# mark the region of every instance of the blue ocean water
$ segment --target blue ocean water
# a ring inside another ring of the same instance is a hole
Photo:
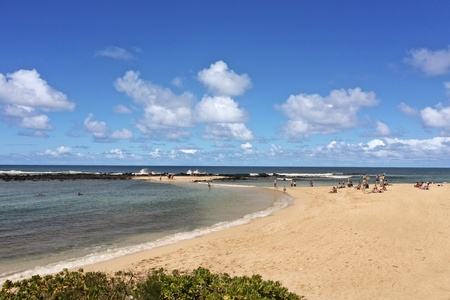
[[[246,175],[245,180],[215,183],[210,191],[205,184],[183,183],[171,184],[130,180],[104,180],[0,181],[0,284],[8,279],[16,280],[36,274],[54,273],[64,268],[72,268],[179,241],[248,222],[255,218],[265,216],[288,205],[291,199],[285,194],[271,190],[256,188],[262,186],[272,187],[273,178],[278,178],[279,186],[288,185],[291,179],[297,180],[298,187],[307,186],[312,179],[315,185],[333,185],[350,177],[356,182],[363,174],[375,175],[385,173],[389,183],[411,183],[419,181],[450,182],[450,169],[426,168],[389,168],[263,167],[139,166],[50,166],[0,165],[0,173],[17,174],[50,173],[177,173],[186,173],[190,170],[211,174],[233,174]]]

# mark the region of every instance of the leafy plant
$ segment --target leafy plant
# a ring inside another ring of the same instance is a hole
[[[66,269],[55,275],[50,275],[43,277],[36,275],[28,279],[16,282],[7,281],[3,286],[0,295],[0,300],[33,299],[122,299],[126,300],[137,299],[147,300],[158,299],[168,300],[197,299],[201,300],[214,299],[240,300],[247,299],[266,299],[285,300],[304,299],[304,297],[290,292],[278,282],[264,281],[260,275],[237,277],[231,277],[227,274],[213,274],[205,268],[199,268],[186,275],[174,269],[169,275],[162,269],[153,271],[145,278],[140,279],[132,273],[117,272],[113,277],[100,272],[90,272],[84,273],[83,269],[71,273]]]

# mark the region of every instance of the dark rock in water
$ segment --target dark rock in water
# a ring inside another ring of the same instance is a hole
[[[36,181],[59,180],[61,181],[66,180],[90,180],[94,179],[107,180],[125,180],[133,178],[133,174],[129,173],[116,174],[104,173],[85,173],[71,174],[61,173],[39,174],[8,174],[4,173],[0,175],[0,179],[4,181],[20,181],[31,180]]]

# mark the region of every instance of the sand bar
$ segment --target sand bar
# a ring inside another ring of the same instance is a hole
[[[252,223],[152,250],[142,252],[86,267],[85,270],[113,272],[119,270],[130,270],[140,272],[162,267],[166,269],[192,270],[201,266],[218,273],[227,273],[233,276],[259,274],[266,280],[277,280],[292,291],[311,299],[450,299],[450,185],[439,186],[431,185],[430,190],[415,189],[412,184],[389,185],[387,192],[365,194],[352,188],[339,189],[337,194],[328,193],[330,187],[307,187],[287,188],[287,192],[295,198],[294,205],[271,216],[256,220]]]

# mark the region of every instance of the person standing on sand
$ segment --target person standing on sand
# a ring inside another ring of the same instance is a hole
[[[277,188],[277,180],[275,177],[273,184],[274,184],[274,188]]]
[[[362,181],[362,191],[365,193],[366,188],[367,184],[366,178],[364,177]]]

